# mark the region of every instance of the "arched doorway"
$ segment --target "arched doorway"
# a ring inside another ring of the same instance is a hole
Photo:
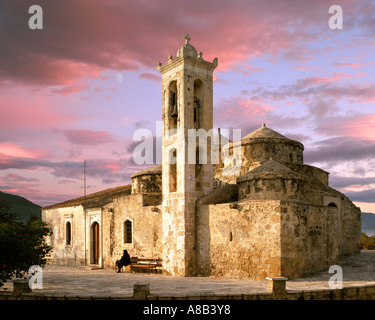
[[[92,226],[91,227],[91,259],[90,263],[93,264],[99,264],[99,226],[98,222],[93,222]]]

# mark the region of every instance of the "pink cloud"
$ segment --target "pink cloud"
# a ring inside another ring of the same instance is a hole
[[[113,136],[107,131],[103,131],[83,130],[66,130],[65,129],[64,134],[68,139],[71,142],[75,144],[86,145],[98,145],[113,142],[114,140]]]
[[[375,140],[375,114],[370,114],[366,115],[363,115],[353,119],[354,120],[348,120],[342,124],[344,132],[351,135],[352,136],[357,137],[363,139],[368,139]]]
[[[22,182],[34,182],[39,181],[39,179],[33,178],[24,177],[19,175],[20,174],[14,173],[10,173],[3,177],[2,176],[2,181],[7,183]]]
[[[228,81],[224,79],[223,79],[220,77],[219,76],[217,73],[214,73],[213,77],[213,81],[216,82],[224,84],[228,84]]]
[[[35,148],[28,148],[6,142],[0,142],[0,157],[4,158],[5,157],[25,158],[38,159],[44,158],[49,156],[49,152],[43,149]]]
[[[346,136],[358,138],[364,140],[371,140],[375,141],[375,114],[358,114],[353,116],[342,116],[328,117],[324,119],[321,119],[319,125],[316,130],[322,133],[332,136]]]
[[[72,84],[74,85],[70,85],[64,86],[60,88],[51,88],[50,91],[51,93],[56,94],[60,94],[64,96],[66,96],[70,94],[77,93],[83,90],[88,88],[90,86],[87,84]]]
[[[368,103],[373,103],[375,100],[375,87],[373,83],[357,83],[353,82],[347,83],[340,83],[340,80],[357,78],[365,76],[361,73],[357,73],[354,75],[342,73],[333,73],[333,76],[314,76],[298,79],[292,84],[286,84],[281,86],[277,89],[271,90],[266,87],[260,87],[252,90],[253,99],[269,100],[278,101],[288,98],[295,97],[302,99],[304,103],[308,103],[308,100],[303,100],[312,97],[318,97],[332,98],[337,100],[346,99],[353,101]]]
[[[318,76],[312,77],[313,81],[315,80],[315,83],[313,84],[318,84],[326,82],[337,82],[342,79],[347,78],[354,78],[355,76],[350,74],[340,73],[333,73],[333,75],[329,77],[324,77]]]
[[[117,171],[123,168],[123,166],[119,164],[115,163],[108,163],[110,164],[106,164],[104,167],[111,170],[112,171]]]
[[[157,61],[166,62],[169,52],[174,56],[179,46],[183,44],[182,36],[189,32],[192,37],[192,43],[199,51],[203,51],[205,60],[210,61],[217,56],[219,60],[218,70],[225,70],[250,57],[268,56],[273,57],[282,54],[290,59],[304,61],[311,58],[311,53],[308,48],[300,46],[300,41],[317,40],[318,34],[306,32],[310,26],[325,28],[327,23],[327,4],[325,0],[296,2],[292,0],[278,1],[267,0],[261,1],[249,1],[221,2],[217,5],[197,0],[187,2],[173,1],[134,2],[111,0],[110,3],[97,0],[88,1],[82,0],[49,2],[44,4],[46,30],[37,33],[24,28],[25,20],[24,6],[13,0],[3,0],[2,11],[9,19],[4,20],[0,25],[3,31],[0,35],[0,41],[3,46],[2,57],[0,61],[2,72],[0,82],[6,83],[15,82],[30,85],[59,86],[69,86],[85,77],[101,77],[100,72],[104,70],[138,70],[143,66],[155,68]],[[304,22],[304,28],[293,27],[288,21],[294,21],[297,17]],[[352,5],[347,1],[343,0],[346,6],[346,15],[350,15]],[[150,75],[146,73],[143,76],[151,80]]]
[[[161,82],[161,80],[160,75],[157,75],[150,73],[145,72],[145,73],[140,74],[139,77],[140,78],[152,81]]]
[[[255,102],[250,99],[248,99],[241,97],[233,97],[230,99],[221,99],[218,105],[215,109],[214,113],[216,116],[215,122],[221,125],[224,124],[227,126],[234,125],[234,124],[238,127],[249,119],[253,120],[256,119],[261,119],[265,117],[267,113],[268,113],[275,109],[275,108],[261,101],[257,101]]]
[[[335,66],[342,67],[359,68],[367,66],[364,64],[359,63],[355,62],[355,63],[346,62],[338,63],[339,62],[335,63]]]
[[[2,106],[0,109],[0,127],[4,130],[44,129],[58,126],[65,123],[76,121],[80,116],[74,111],[66,107],[62,108],[61,106],[61,102],[56,99],[43,90],[32,90],[25,88],[0,88],[0,105]]]

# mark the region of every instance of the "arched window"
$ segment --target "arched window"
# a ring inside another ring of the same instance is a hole
[[[203,160],[201,163],[200,158],[200,152],[204,152],[202,150],[196,149],[196,155],[195,174],[195,190],[198,191],[202,191],[202,166]]]
[[[332,202],[328,204],[328,207],[336,207],[337,209],[337,205],[334,203]]]
[[[172,81],[169,86],[169,96],[168,117],[168,121],[169,125],[168,129],[170,130],[175,129],[177,128],[178,114],[178,96],[177,81]],[[174,131],[171,131],[170,134],[174,134]]]
[[[91,259],[91,264],[99,264],[100,248],[99,222],[94,221],[91,226],[91,256],[90,261]]]
[[[176,162],[177,158],[176,150],[175,148],[170,150],[169,167],[169,192],[176,192],[177,190],[177,166]]]
[[[71,223],[68,221],[66,224],[66,245],[71,245]]]
[[[194,129],[198,129],[203,127],[203,104],[203,98],[204,98],[203,94],[204,90],[202,81],[198,79],[194,81],[194,109],[193,107],[194,116],[193,121],[194,119]]]
[[[132,243],[132,222],[130,220],[126,220],[124,223],[124,243]]]

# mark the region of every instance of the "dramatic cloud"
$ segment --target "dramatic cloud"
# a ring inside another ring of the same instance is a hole
[[[1,178],[3,182],[9,183],[20,182],[34,182],[39,181],[39,179],[33,178],[24,177],[19,175],[19,174],[14,173],[10,173],[5,176]]]
[[[366,66],[367,65],[356,62],[337,62],[336,61],[335,66],[342,67],[359,68],[361,68]]]
[[[353,115],[344,116],[326,117],[325,119],[321,119],[316,129],[317,132],[323,133],[327,135],[348,135],[364,140],[370,140],[375,141],[375,114],[362,114],[358,113]]]
[[[373,177],[343,177],[335,175],[330,178],[330,185],[334,188],[342,189],[343,188],[355,186],[359,186],[375,184],[375,176]]]
[[[145,79],[152,81],[161,82],[161,79],[160,75],[156,75],[151,73],[148,73],[144,72],[146,73],[141,73],[139,76],[140,78]]]
[[[247,127],[250,123],[248,122],[254,123],[254,126],[260,126],[265,115],[275,108],[260,101],[253,101],[250,99],[244,98],[241,96],[235,96],[227,99],[221,99],[217,105],[214,109],[215,118],[215,122],[218,125],[225,125],[226,129],[229,126],[233,126],[236,128],[242,128],[245,124]]]
[[[370,160],[374,159],[375,151],[375,141],[362,140],[349,137],[338,137],[318,142],[313,145],[310,145],[308,149],[304,153],[304,158],[307,163],[324,162],[335,163],[345,161],[356,161],[368,159]]]
[[[1,0],[0,6],[0,188],[47,203],[62,201],[82,194],[83,159],[87,159],[87,169],[90,191],[128,183],[132,174],[150,165],[136,165],[133,158],[134,148],[141,142],[132,140],[135,129],[155,128],[154,119],[161,119],[161,78],[156,69],[157,62],[166,63],[169,54],[175,57],[186,33],[190,34],[192,43],[208,62],[218,57],[219,64],[214,73],[214,127],[223,129],[240,128],[243,136],[260,127],[262,123],[288,137],[309,144],[305,152],[306,161],[334,168],[331,181],[351,191],[372,189],[370,176],[374,170],[375,116],[373,106],[375,99],[375,66],[373,32],[374,28],[375,4],[370,0],[353,1],[340,0],[344,13],[344,30],[330,30],[327,23],[329,3],[325,0],[262,0],[188,0],[139,1],[125,0],[37,0],[43,10],[44,30],[29,30],[28,25],[30,0]],[[354,176],[352,182],[344,180],[345,174]],[[154,137],[153,156],[155,161],[156,141]],[[339,173],[340,164],[344,171]]]
[[[34,132],[41,129],[58,127],[67,123],[76,121],[85,117],[79,114],[79,110],[67,106],[58,99],[48,96],[46,92],[42,90],[28,90],[25,88],[15,87],[7,88],[0,88],[0,126],[1,130],[7,130],[8,134],[13,130],[21,131],[28,129]]]
[[[0,160],[9,156],[17,158],[30,158],[35,159],[48,157],[49,156],[49,152],[43,149],[37,148],[27,148],[14,144],[6,142],[0,142]]]
[[[346,192],[345,195],[352,201],[362,202],[375,203],[375,189],[370,189],[372,190],[368,190],[357,192]]]
[[[44,17],[44,28],[42,32],[36,32],[27,28],[29,2],[24,0],[3,0],[0,6],[0,11],[5,18],[0,20],[2,50],[0,54],[1,79],[2,83],[17,82],[29,85],[68,86],[65,90],[55,92],[62,93],[80,89],[76,86],[71,86],[77,79],[89,77],[98,77],[101,70],[138,70],[140,66],[155,67],[157,59],[163,62],[167,59],[169,48],[178,48],[186,31],[191,34],[198,49],[203,47],[208,60],[212,60],[216,56],[220,57],[220,68],[225,69],[252,56],[268,55],[274,58],[279,55],[292,60],[303,61],[311,59],[313,51],[300,40],[306,41],[316,39],[320,36],[319,31],[327,26],[327,14],[328,6],[325,0],[309,1],[228,1],[158,1],[147,2],[141,1],[58,0],[52,1],[41,0],[37,3],[42,6]],[[343,1],[348,19],[355,11],[356,7],[348,1]],[[288,21],[303,20],[303,26],[295,25]],[[315,27],[314,33],[308,30],[309,25]]]
[[[353,99],[358,102],[371,103],[375,101],[375,85],[372,83],[366,84],[344,83],[340,85],[337,85],[337,80],[344,78],[352,78],[356,76],[348,75],[337,75],[337,74],[330,77],[323,77],[315,76],[296,80],[293,84],[289,84],[281,85],[277,90],[270,90],[267,88],[262,88],[260,87],[252,90],[251,94],[260,99],[267,99],[275,101],[284,100],[290,98],[304,98],[321,96],[328,98],[337,100],[346,99]]]
[[[51,88],[50,92],[54,94],[55,93],[65,96],[70,94],[79,92],[89,87],[88,84],[73,84],[75,85],[70,85],[64,86],[60,88]]]
[[[109,132],[105,131],[80,130],[66,130],[68,131],[64,131],[65,136],[67,137],[69,141],[75,144],[86,145],[98,145],[113,142],[114,140],[112,136]]]

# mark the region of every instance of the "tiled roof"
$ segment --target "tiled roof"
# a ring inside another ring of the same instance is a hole
[[[82,205],[86,208],[90,208],[102,206],[109,203],[113,201],[114,198],[119,196],[126,195],[131,193],[131,185],[126,185],[118,187],[111,188],[104,190],[88,195],[69,200],[56,204],[44,207],[43,210],[48,209],[76,206]]]
[[[247,180],[251,180],[259,178],[272,177],[272,178],[279,177],[289,178],[292,177],[296,179],[304,179],[307,178],[298,173],[288,168],[276,161],[270,159],[261,165],[252,170],[245,174],[237,178],[237,183],[242,182]]]

